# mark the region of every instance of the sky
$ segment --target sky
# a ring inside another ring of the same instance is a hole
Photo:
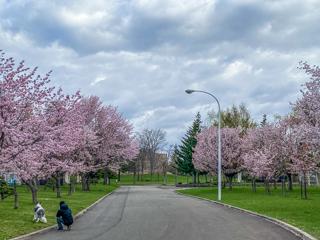
[[[51,80],[57,86],[61,86],[66,92],[71,93],[80,90],[84,96],[98,95],[105,104],[117,105],[119,110],[134,126],[136,132],[146,128],[160,128],[166,131],[168,143],[178,143],[199,110],[205,123],[207,111],[217,110],[217,106],[211,97],[198,93],[187,95],[184,91],[189,88],[208,91],[214,94],[220,101],[222,109],[241,103],[245,103],[255,121],[260,121],[265,113],[271,118],[275,115],[282,115],[290,112],[290,104],[298,98],[301,86],[307,79],[305,74],[297,68],[300,61],[306,61],[312,65],[320,65],[320,0],[271,0],[265,1],[257,0],[107,0],[44,1],[40,0],[0,0],[0,47],[8,56],[13,57],[18,61],[25,60],[28,66],[38,66],[41,74],[52,70]]]

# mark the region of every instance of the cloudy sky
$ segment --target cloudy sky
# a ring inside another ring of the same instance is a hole
[[[234,104],[245,103],[256,120],[260,120],[263,113],[270,115],[287,113],[290,109],[289,102],[293,102],[299,95],[299,87],[306,79],[297,66],[300,60],[307,61],[311,64],[320,65],[320,0],[267,0],[219,0],[101,0],[48,1],[34,0],[0,0],[0,48],[19,61],[24,59],[29,66],[39,66],[41,73],[53,70],[52,81],[70,93],[80,89],[84,95],[98,95],[105,104],[117,105],[124,116],[130,119],[137,131],[146,128],[162,128],[166,130],[169,142],[173,143],[177,142],[191,122],[196,112],[200,111],[205,119],[206,112],[216,107],[209,97],[201,94],[186,95],[183,90],[190,88],[212,91],[220,100],[223,109]]]

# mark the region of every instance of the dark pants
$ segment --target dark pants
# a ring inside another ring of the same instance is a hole
[[[58,230],[63,230],[63,225],[64,223],[62,217],[57,217]]]

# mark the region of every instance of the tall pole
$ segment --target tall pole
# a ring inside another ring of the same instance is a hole
[[[213,98],[214,98],[218,105],[218,201],[221,201],[221,190],[222,186],[221,181],[221,173],[222,169],[221,164],[222,166],[221,159],[221,112],[220,103],[218,99],[212,94],[208,92],[200,90],[194,90],[188,89],[184,91],[188,94],[192,94],[194,92],[198,92],[203,93],[209,95]]]
[[[218,107],[219,105],[218,118],[218,201],[221,201],[221,170],[222,172],[221,165],[221,113],[219,101],[217,99]]]

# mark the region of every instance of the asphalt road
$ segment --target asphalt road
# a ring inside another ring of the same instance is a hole
[[[48,232],[31,238],[31,239],[52,240],[60,239],[71,240],[163,240],[251,240],[292,240],[299,239],[291,233],[270,222],[242,212],[188,197],[175,194],[172,190],[149,186],[143,186],[139,187],[122,187],[113,194],[105,199],[77,220],[74,224],[71,231],[58,232],[54,230]]]

